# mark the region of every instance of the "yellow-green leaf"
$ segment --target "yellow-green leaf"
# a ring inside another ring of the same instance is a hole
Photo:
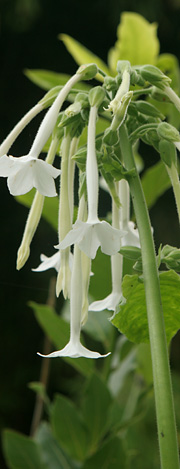
[[[160,46],[159,41],[157,37],[157,24],[155,23],[150,24],[147,20],[140,15],[136,13],[130,12],[124,12],[121,16],[121,20],[118,26],[117,31],[117,41],[114,47],[109,51],[108,58],[108,63],[111,70],[115,72],[116,68],[117,60],[129,60],[132,65],[151,64],[155,64],[159,51]]]
[[[102,70],[107,74],[108,74],[109,76],[110,72],[107,66],[102,59],[101,59],[86,48],[77,41],[68,35],[64,34],[60,34],[58,37],[62,40],[65,45],[67,49],[74,59],[78,65],[81,65],[89,63],[94,63]],[[102,76],[99,74],[95,77],[101,81],[103,81]]]

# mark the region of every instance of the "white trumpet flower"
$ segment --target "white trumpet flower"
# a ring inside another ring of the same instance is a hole
[[[94,358],[94,359],[108,356],[109,353],[102,355],[98,352],[92,351],[83,346],[80,341],[81,322],[82,308],[83,299],[82,290],[82,275],[81,256],[81,252],[76,244],[74,251],[74,257],[71,281],[70,309],[70,339],[67,345],[62,349],[51,353],[47,355],[43,355],[39,353],[37,354],[44,357],[52,358],[59,357],[66,357],[77,358],[79,357]]]
[[[101,246],[102,252],[108,255],[112,255],[119,251],[120,247],[120,238],[125,235],[126,232],[112,227],[111,225],[104,221],[100,221],[98,217],[98,169],[96,156],[95,139],[95,135],[97,111],[97,107],[93,106],[90,110],[88,129],[87,157],[86,166],[86,181],[87,187],[88,209],[88,215],[87,222],[77,220],[73,227],[59,245],[59,249],[64,249],[69,246],[77,243],[82,251],[89,257],[93,259],[95,258],[98,247]]]

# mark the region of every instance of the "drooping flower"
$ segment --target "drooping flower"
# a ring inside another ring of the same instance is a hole
[[[67,357],[76,358],[80,357],[93,358],[98,358],[105,357],[110,354],[101,355],[99,352],[92,351],[83,346],[80,341],[81,321],[83,296],[82,293],[82,279],[81,256],[81,252],[76,244],[74,250],[74,257],[71,281],[70,309],[70,339],[67,345],[62,349],[51,353],[47,355],[43,355],[39,353],[37,353],[41,356],[50,358],[61,357]]]
[[[53,167],[48,163],[38,159],[38,157],[51,134],[55,126],[61,106],[72,87],[81,77],[80,73],[77,72],[66,84],[61,90],[51,107],[50,107],[41,123],[31,148],[28,154],[18,158],[11,156],[3,155],[0,160],[0,176],[4,177],[8,177],[8,187],[12,195],[21,195],[27,193],[34,187],[43,195],[51,197],[56,195],[54,180],[60,173],[60,171]]]
[[[8,178],[7,182],[10,193],[15,196],[24,194],[30,191],[34,187],[44,196],[52,197],[56,196],[56,192],[54,180],[60,173],[60,171],[41,159],[36,158],[29,155],[17,158],[12,156],[7,156],[5,155],[0,158],[0,176]]]
[[[87,157],[86,164],[86,180],[88,204],[88,217],[86,222],[79,220],[76,221],[73,227],[65,237],[63,241],[58,245],[61,250],[73,244],[77,243],[82,251],[89,257],[93,259],[95,258],[98,247],[101,246],[102,252],[108,255],[112,255],[119,251],[120,247],[120,239],[126,232],[114,228],[108,223],[104,221],[100,221],[98,217],[98,169],[96,156],[95,139],[95,128],[97,113],[97,107],[93,106],[90,110],[88,129]]]

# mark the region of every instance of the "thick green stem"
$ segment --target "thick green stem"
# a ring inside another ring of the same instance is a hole
[[[152,360],[156,409],[158,434],[161,462],[162,469],[179,469],[179,463],[177,437],[174,408],[168,354],[165,331],[158,272],[157,268],[154,244],[147,207],[138,173],[136,169],[131,146],[125,126],[121,126],[120,131],[120,145],[125,165],[128,170],[135,168],[135,175],[129,179],[130,189],[139,233],[142,252],[143,271],[145,290],[151,352]]]

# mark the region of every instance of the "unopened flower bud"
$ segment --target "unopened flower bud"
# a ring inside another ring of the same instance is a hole
[[[160,155],[163,161],[167,166],[171,168],[173,162],[176,167],[177,159],[176,148],[174,144],[171,142],[165,139],[161,139],[159,143],[159,149]]]
[[[119,140],[119,136],[118,135],[117,130],[113,130],[110,128],[109,128],[105,130],[103,138],[103,143],[109,146],[113,146],[117,144]]]
[[[119,60],[117,63],[117,68],[116,68],[118,73],[123,74],[125,70],[129,72],[130,74],[131,70],[131,65],[129,61],[127,60]]]
[[[159,124],[157,128],[157,132],[159,136],[160,137],[167,140],[171,142],[179,142],[180,140],[180,135],[177,129],[168,123],[167,122],[163,122]]]
[[[143,114],[157,118],[160,118],[161,120],[165,119],[165,116],[153,105],[145,101],[141,100],[138,101],[134,103],[137,108],[138,111]]]
[[[93,88],[92,88],[89,93],[89,100],[90,106],[94,106],[99,107],[102,103],[106,95],[104,88],[101,87],[101,86],[97,86]]]
[[[171,82],[171,79],[164,74],[161,70],[153,65],[143,65],[139,70],[141,75],[143,79],[163,90],[163,89],[165,86],[169,86]]]
[[[98,72],[98,68],[96,64],[92,63],[90,64],[85,64],[79,67],[76,73],[77,74],[81,75],[81,79],[84,80],[88,80],[93,79]]]

